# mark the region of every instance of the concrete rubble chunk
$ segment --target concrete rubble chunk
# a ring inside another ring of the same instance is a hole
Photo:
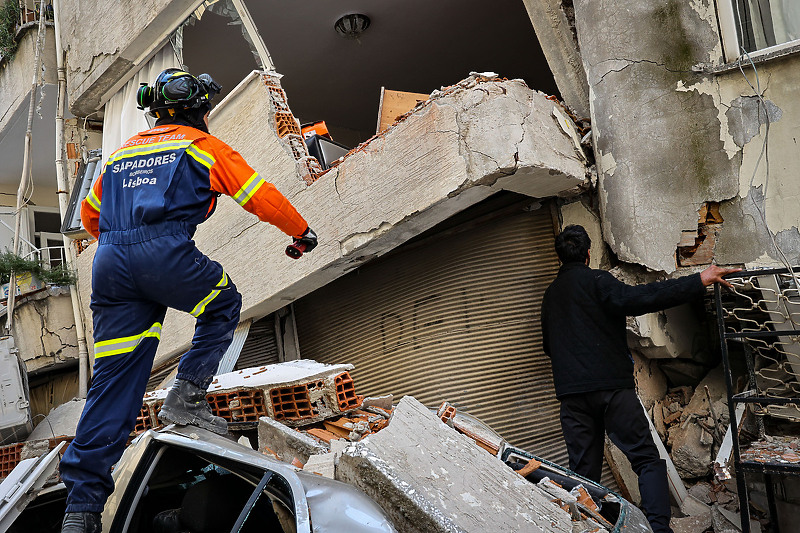
[[[258,446],[261,453],[277,456],[281,460],[289,462],[295,457],[302,462],[306,463],[311,455],[328,453],[328,448],[307,435],[267,417],[260,417],[258,424]]]
[[[310,187],[295,173],[295,160],[286,152],[278,136],[269,131],[270,97],[260,77],[252,77],[226,105],[218,105],[210,120],[215,135],[238,150],[253,168],[268,177],[305,217],[315,220],[314,231],[327,237],[307,260],[291,269],[271,269],[285,244],[280,231],[261,231],[254,217],[229,198],[221,197],[214,218],[199,228],[195,237],[198,247],[225,266],[231,279],[260,279],[258,287],[242,288],[242,316],[264,316],[313,291],[373,257],[381,256],[422,232],[504,189],[537,198],[575,194],[588,184],[585,160],[553,115],[553,109],[561,106],[518,80],[472,77],[436,93],[401,121],[354,149],[339,165],[327,171]],[[190,346],[194,330],[194,318],[184,313],[169,311],[166,320],[170,325],[170,335],[163,338],[154,364],[161,365]],[[94,245],[78,256],[79,283],[89,284]]]
[[[51,410],[45,419],[40,422],[34,429],[26,440],[33,441],[44,439],[48,439],[60,436],[75,436],[77,425],[85,404],[85,399],[75,399],[70,401],[66,402]]]
[[[688,479],[702,477],[709,474],[713,460],[712,453],[714,438],[711,433],[718,427],[724,427],[727,413],[727,406],[721,399],[726,395],[722,369],[718,367],[707,374],[696,388],[689,402],[682,411],[679,424],[673,425],[669,430],[669,442],[672,446],[671,457],[681,476]],[[719,418],[714,419],[712,412]]]
[[[422,404],[412,397],[406,396],[396,406],[389,426],[359,442],[347,447],[340,458],[336,478],[361,488],[384,508],[400,531],[449,531],[486,532],[490,531],[573,532],[571,516],[552,501],[553,497],[527,481],[466,437],[444,424]]]
[[[303,468],[304,471],[315,473],[327,478],[334,479],[335,469],[335,454],[334,452],[316,455],[313,455],[309,457]]]
[[[674,518],[670,521],[670,525],[674,533],[699,533],[704,532],[712,526],[711,511],[699,515],[680,518]]]
[[[712,525],[715,533],[737,533],[741,532],[741,525],[740,516],[736,513],[727,510],[717,504],[712,506],[711,517]]]

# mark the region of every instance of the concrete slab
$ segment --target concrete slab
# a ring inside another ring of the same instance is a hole
[[[380,504],[401,531],[483,531],[571,532],[573,528],[569,515],[552,502],[550,497],[466,437],[444,424],[416,399],[406,396],[397,404],[388,427],[346,448],[339,461],[336,478],[358,486]]]

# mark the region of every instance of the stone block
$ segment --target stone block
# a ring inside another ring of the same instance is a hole
[[[709,529],[712,525],[711,512],[709,512],[699,515],[680,518],[674,518],[670,521],[670,525],[674,533],[702,533]]]

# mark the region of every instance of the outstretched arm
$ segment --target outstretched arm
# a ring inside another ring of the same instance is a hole
[[[283,194],[279,192],[275,186],[264,179],[246,163],[242,156],[226,144],[214,138],[204,138],[193,145],[207,153],[213,162],[209,168],[210,183],[212,190],[230,196],[246,210],[256,215],[261,220],[273,224],[289,236],[300,239],[308,228],[308,224]]]

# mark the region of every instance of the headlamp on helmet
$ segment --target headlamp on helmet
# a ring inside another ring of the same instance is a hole
[[[165,70],[159,74],[153,86],[142,83],[136,94],[137,107],[142,110],[149,108],[149,114],[158,119],[168,112],[171,117],[177,111],[200,108],[204,106],[211,108],[211,101],[220,91],[222,87],[208,74],[202,74],[197,77],[179,69],[171,68]]]

